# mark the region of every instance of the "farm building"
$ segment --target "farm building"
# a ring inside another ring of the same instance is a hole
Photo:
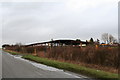
[[[29,47],[40,46],[85,46],[89,43],[87,42],[86,42],[78,40],[55,40],[53,41],[44,42],[40,43],[36,43],[28,45],[25,46]]]

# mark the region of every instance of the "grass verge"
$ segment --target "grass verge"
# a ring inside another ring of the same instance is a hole
[[[4,50],[4,51],[9,53],[13,55],[20,55],[22,54],[14,51],[6,50]]]
[[[93,69],[84,67],[76,64],[74,64],[63,62],[56,61],[54,60],[50,60],[46,58],[41,58],[36,56],[30,55],[23,55],[22,59],[23,58],[28,59],[39,63],[54,67],[61,69],[66,70],[77,73],[89,76],[94,78],[98,78],[104,80],[118,80],[118,74],[111,73],[103,71]]]

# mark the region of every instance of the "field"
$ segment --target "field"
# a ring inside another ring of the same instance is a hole
[[[79,65],[84,66],[90,68],[101,70],[114,73],[118,73],[118,47],[99,47],[97,48],[93,46],[89,46],[80,48],[79,46],[74,46],[76,47],[70,46],[64,46],[52,47],[41,46],[37,47],[15,47],[8,50],[10,50],[22,53],[30,54],[35,55],[39,57],[47,58],[53,60],[64,62],[66,62]]]
[[[23,58],[33,61],[43,64],[54,67],[61,69],[70,71],[80,74],[93,78],[99,78],[101,80],[118,80],[117,77],[118,79],[118,74],[108,72],[101,70],[93,69],[83,66],[81,66],[81,65],[68,62],[64,62],[50,59],[37,56],[31,55],[31,54],[20,53],[8,50],[5,50],[8,52],[13,55],[21,55],[22,54],[22,58]]]

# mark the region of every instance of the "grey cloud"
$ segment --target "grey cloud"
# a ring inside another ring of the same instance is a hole
[[[61,39],[65,38],[72,39],[80,38],[81,40],[85,40],[90,38],[92,37],[96,39],[98,38],[100,39],[101,34],[105,32],[107,32],[111,34],[117,34],[118,27],[117,26],[117,7],[115,7],[112,5],[108,3],[107,7],[105,7],[107,5],[102,5],[103,7],[99,6],[95,8],[89,8],[83,11],[79,10],[76,11],[68,9],[65,7],[65,3],[4,3],[3,6],[4,11],[3,20],[3,44],[6,43],[14,43],[18,42],[27,43],[37,42],[49,40],[52,38],[55,39]]]

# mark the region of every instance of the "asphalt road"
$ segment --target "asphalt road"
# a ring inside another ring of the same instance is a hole
[[[53,71],[48,69],[44,70],[46,69],[39,68],[28,62],[14,57],[15,56],[12,56],[9,54],[5,52],[2,52],[2,64],[3,62],[2,67],[2,78],[84,78],[83,76],[69,72],[71,73],[68,72],[65,72],[60,70],[59,72],[59,70],[57,71],[58,70],[54,71],[53,69]]]

